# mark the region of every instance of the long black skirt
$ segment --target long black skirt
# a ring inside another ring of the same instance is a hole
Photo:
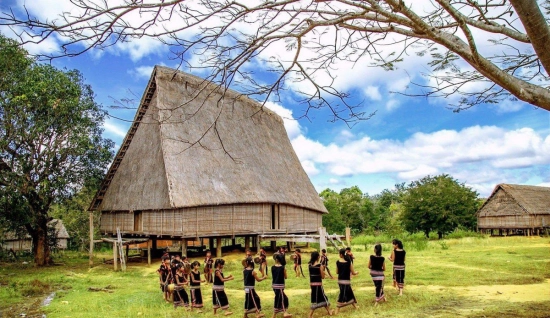
[[[284,292],[284,288],[276,288],[274,289],[273,289],[275,294],[274,303],[274,313],[277,313],[284,312],[288,309],[289,305],[289,301],[287,296]]]
[[[261,304],[260,299],[254,288],[245,288],[245,303],[244,305],[245,313],[251,313],[256,312],[261,310]]]
[[[191,297],[192,307],[197,308],[202,308],[203,306],[203,302],[201,290],[200,288],[191,288],[190,291]]]
[[[213,308],[216,309],[220,308],[225,310],[229,308],[229,304],[227,296],[224,290],[222,289],[213,289],[212,294]]]
[[[322,284],[318,284],[320,285],[310,285],[311,289],[311,304],[310,308],[315,309],[328,306],[330,304],[326,295],[323,288]]]
[[[339,282],[339,290],[340,290],[338,298],[337,307],[344,307],[353,304],[357,302],[350,284],[340,284]]]
[[[173,293],[173,301],[174,307],[182,306],[183,307],[187,307],[189,304],[189,297],[185,289],[176,287],[176,288]]]

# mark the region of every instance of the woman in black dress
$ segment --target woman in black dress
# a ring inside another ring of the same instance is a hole
[[[393,269],[394,285],[399,293],[400,297],[402,295],[404,287],[405,269],[405,260],[406,252],[403,248],[403,243],[399,240],[396,239],[392,241],[394,248],[391,255],[389,259],[393,262]]]
[[[184,267],[182,263],[176,265],[177,270],[175,275],[176,281],[174,290],[173,294],[174,308],[176,308],[180,306],[185,308],[189,310],[188,305],[189,307],[189,298],[184,286],[188,285],[188,281],[186,280],[186,276],[184,272]]]
[[[322,266],[324,266],[325,269],[331,279],[333,279],[333,277],[330,272],[328,265],[329,265],[329,260],[327,255],[326,254],[326,249],[322,249],[320,257],[320,262]]]
[[[383,288],[384,283],[385,259],[382,255],[382,248],[380,244],[375,244],[374,251],[375,255],[371,255],[369,260],[368,267],[370,270],[370,274],[372,278],[373,282],[375,286],[376,304],[381,301],[386,301]]]
[[[275,318],[278,313],[283,313],[283,317],[286,318],[292,317],[292,315],[286,312],[289,306],[288,296],[284,292],[285,285],[285,281],[287,278],[287,272],[284,266],[282,266],[281,261],[283,256],[279,254],[275,256],[275,265],[273,265],[271,269],[272,273],[272,287],[274,291],[275,295],[274,302],[274,313],[272,318]]]
[[[261,312],[261,306],[260,299],[258,295],[255,290],[255,282],[258,281],[259,282],[267,278],[265,276],[260,278],[254,270],[254,262],[252,257],[247,257],[245,261],[246,268],[243,271],[244,280],[245,300],[244,311],[245,309],[244,317],[247,318],[248,314],[255,313],[257,318],[264,317],[266,316]]]
[[[229,277],[224,277],[223,272],[223,268],[226,262],[222,259],[217,259],[215,262],[215,266],[214,279],[212,291],[212,295],[214,315],[215,315],[218,309],[226,310],[225,311],[224,315],[227,316],[232,314],[232,312],[228,311],[229,307],[229,303],[224,287],[224,283],[234,279],[232,275],[227,276]]]
[[[350,261],[346,260],[346,249],[340,249],[339,252],[340,259],[336,263],[336,272],[338,275],[339,295],[337,304],[337,308],[336,312],[338,313],[340,308],[350,305],[352,305],[357,309],[356,300],[353,291],[351,287],[351,274],[356,275],[359,273],[354,271],[353,265]]]
[[[261,247],[259,252],[260,262],[260,272],[262,275],[263,276],[268,276],[268,272],[267,265],[268,267],[267,258],[267,254],[264,249],[265,248]]]
[[[191,303],[192,301],[191,307],[198,309],[197,313],[202,313],[203,302],[202,297],[200,286],[201,282],[205,282],[205,280],[201,280],[200,275],[200,264],[198,261],[194,261],[191,265],[192,269],[190,276],[191,280],[190,281],[190,285]]]
[[[315,310],[319,308],[325,308],[329,316],[332,316],[333,313],[330,309],[330,303],[324,291],[322,281],[325,276],[324,266],[319,263],[320,257],[319,252],[313,252],[311,255],[311,259],[309,263],[310,284],[311,290],[311,304],[310,309],[309,318],[312,318]]]

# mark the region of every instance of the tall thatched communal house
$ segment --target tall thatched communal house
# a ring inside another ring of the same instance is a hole
[[[504,233],[509,234],[513,234],[520,233],[526,235],[538,234],[550,227],[550,188],[546,187],[508,184],[499,184],[495,188],[489,198],[477,212],[477,226],[480,231],[493,233],[494,230],[498,230],[500,235]]]
[[[294,152],[280,117],[256,102],[233,91],[224,89],[200,78],[164,67],[155,66],[134,120],[99,191],[92,203],[90,210],[101,210],[101,233],[115,235],[118,227],[124,237],[145,237],[154,241],[163,238],[181,239],[184,247],[188,239],[207,238],[221,238],[247,237],[247,241],[265,233],[304,234],[317,232],[322,223],[322,215],[327,211]]]

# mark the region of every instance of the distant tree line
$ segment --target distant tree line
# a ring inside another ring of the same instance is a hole
[[[372,233],[376,232],[401,233],[405,231],[412,232],[422,232],[428,237],[431,232],[437,232],[440,238],[445,234],[459,228],[470,230],[476,230],[476,212],[483,202],[478,193],[446,174],[435,176],[428,176],[408,184],[396,184],[395,188],[391,190],[386,189],[375,195],[370,195],[362,192],[358,186],[343,189],[339,192],[329,189],[323,190],[320,194],[329,213],[323,217],[323,224],[330,233],[335,232],[342,233],[346,227],[350,227],[354,233]]]

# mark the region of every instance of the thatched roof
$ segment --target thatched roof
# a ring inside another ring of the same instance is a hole
[[[523,209],[525,213],[532,214],[550,214],[550,187],[508,184],[498,184],[494,189],[492,193],[477,213],[479,213],[495,195],[499,190],[503,191],[507,194]]]
[[[200,206],[248,203],[267,203],[288,204],[326,213],[323,203],[297,158],[285,130],[282,119],[276,114],[250,99],[230,90],[224,92],[222,88],[200,78],[164,67],[156,65],[131,128],[91,207],[105,211],[150,210]]]

